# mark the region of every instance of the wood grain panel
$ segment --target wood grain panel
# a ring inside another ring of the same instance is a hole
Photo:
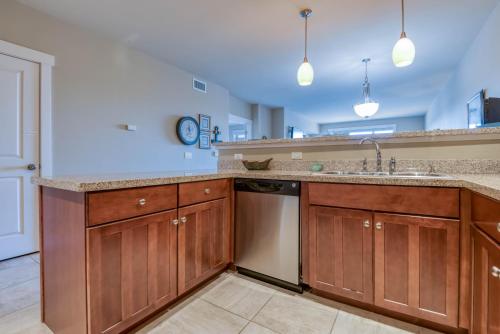
[[[310,246],[309,243],[309,183],[305,182],[301,182],[300,207],[300,224],[301,252],[300,257],[302,281],[305,285],[310,283],[310,271],[309,264],[310,266],[309,251]]]
[[[179,217],[186,217],[185,223],[180,223],[178,231],[178,294],[182,294],[227,266],[230,256],[230,213],[228,207],[229,199],[226,198],[186,207],[179,209]]]
[[[85,201],[84,194],[75,192],[41,187],[41,240],[42,278],[41,282],[42,296],[42,319],[55,333],[65,333],[78,334],[87,332],[86,317],[85,244]]]
[[[359,210],[351,210],[314,206],[310,206],[308,222],[309,228],[308,234],[309,256],[309,285],[314,288],[369,303],[373,303],[373,289],[372,268],[373,264],[372,253],[372,213]]]
[[[460,208],[461,212],[460,217],[460,275],[459,279],[460,283],[459,296],[459,327],[466,329],[470,329],[471,292],[471,238],[470,234],[471,216],[471,192],[466,189],[461,189],[460,194]]]
[[[500,220],[500,202],[478,194],[473,193],[471,197],[471,219],[475,225],[476,225],[488,235],[492,238],[498,243],[500,243],[500,232],[499,228]]]
[[[390,186],[368,185],[336,184],[322,183],[309,183],[309,200],[310,204],[328,206],[400,213],[459,218],[459,189],[451,188],[423,187]]]
[[[227,197],[229,197],[230,191],[230,181],[227,179],[221,179],[219,180],[215,180],[196,182],[187,183],[183,183],[179,184],[179,206],[181,207]]]
[[[176,243],[175,236],[177,228],[171,221],[177,217],[176,210],[165,212],[92,228],[87,230],[88,273],[89,323],[91,333],[120,333],[176,297],[175,284],[172,280],[175,272]]]
[[[92,226],[101,224],[158,212],[177,208],[177,185],[166,185],[164,186],[158,186],[107,191],[91,193],[87,194],[88,216],[87,226]]]
[[[453,327],[458,327],[458,283],[459,261],[459,222],[455,220],[414,216],[407,216],[375,213],[375,224],[380,224],[380,229],[375,228],[375,305],[391,310],[430,321]],[[390,275],[400,275],[397,277],[387,277]]]
[[[472,231],[472,255],[473,261],[472,265],[473,271],[472,279],[473,289],[473,296],[471,322],[471,333],[485,334],[496,333],[500,333],[500,302],[500,279],[492,275],[493,266],[500,268],[500,245],[477,228],[473,226]]]

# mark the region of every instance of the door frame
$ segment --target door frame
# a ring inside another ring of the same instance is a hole
[[[40,79],[39,135],[40,139],[39,148],[40,170],[39,175],[43,177],[50,177],[53,173],[53,140],[52,136],[53,122],[52,116],[53,112],[52,79],[52,69],[55,64],[55,57],[51,55],[11,43],[6,41],[0,40],[0,54],[40,64]]]

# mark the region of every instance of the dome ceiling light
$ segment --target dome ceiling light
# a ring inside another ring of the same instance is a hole
[[[370,58],[366,58],[361,61],[365,64],[365,79],[363,85],[363,90],[364,102],[353,106],[355,113],[359,116],[363,118],[367,118],[373,116],[379,109],[379,103],[376,102],[370,99],[370,84],[368,78],[368,64],[371,60]]]
[[[402,30],[400,38],[394,46],[392,54],[393,62],[396,67],[405,67],[410,65],[413,63],[415,56],[415,47],[412,41],[406,36],[405,27],[405,15],[404,0],[401,0],[402,20]]]
[[[305,49],[303,62],[300,66],[297,72],[297,81],[300,86],[308,86],[312,84],[314,77],[314,71],[312,66],[309,62],[307,57],[308,27],[308,17],[312,14],[312,10],[307,8],[301,11],[300,14],[305,20]]]

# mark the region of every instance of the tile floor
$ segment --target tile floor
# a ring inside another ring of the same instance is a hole
[[[307,293],[300,295],[233,273],[224,273],[215,280],[144,327],[138,330],[139,334],[165,334],[169,333],[222,334],[240,333],[244,334],[309,333],[341,334],[346,333],[402,334],[407,333],[435,333],[435,332],[318,297]],[[36,254],[0,262],[0,334],[47,334],[52,333],[44,324],[40,323],[39,288],[39,254]]]

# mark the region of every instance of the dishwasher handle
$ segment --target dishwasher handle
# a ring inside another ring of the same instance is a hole
[[[283,195],[300,196],[300,183],[292,181],[266,180],[247,179],[243,180],[239,179],[235,181],[234,187],[236,191],[275,194]]]

